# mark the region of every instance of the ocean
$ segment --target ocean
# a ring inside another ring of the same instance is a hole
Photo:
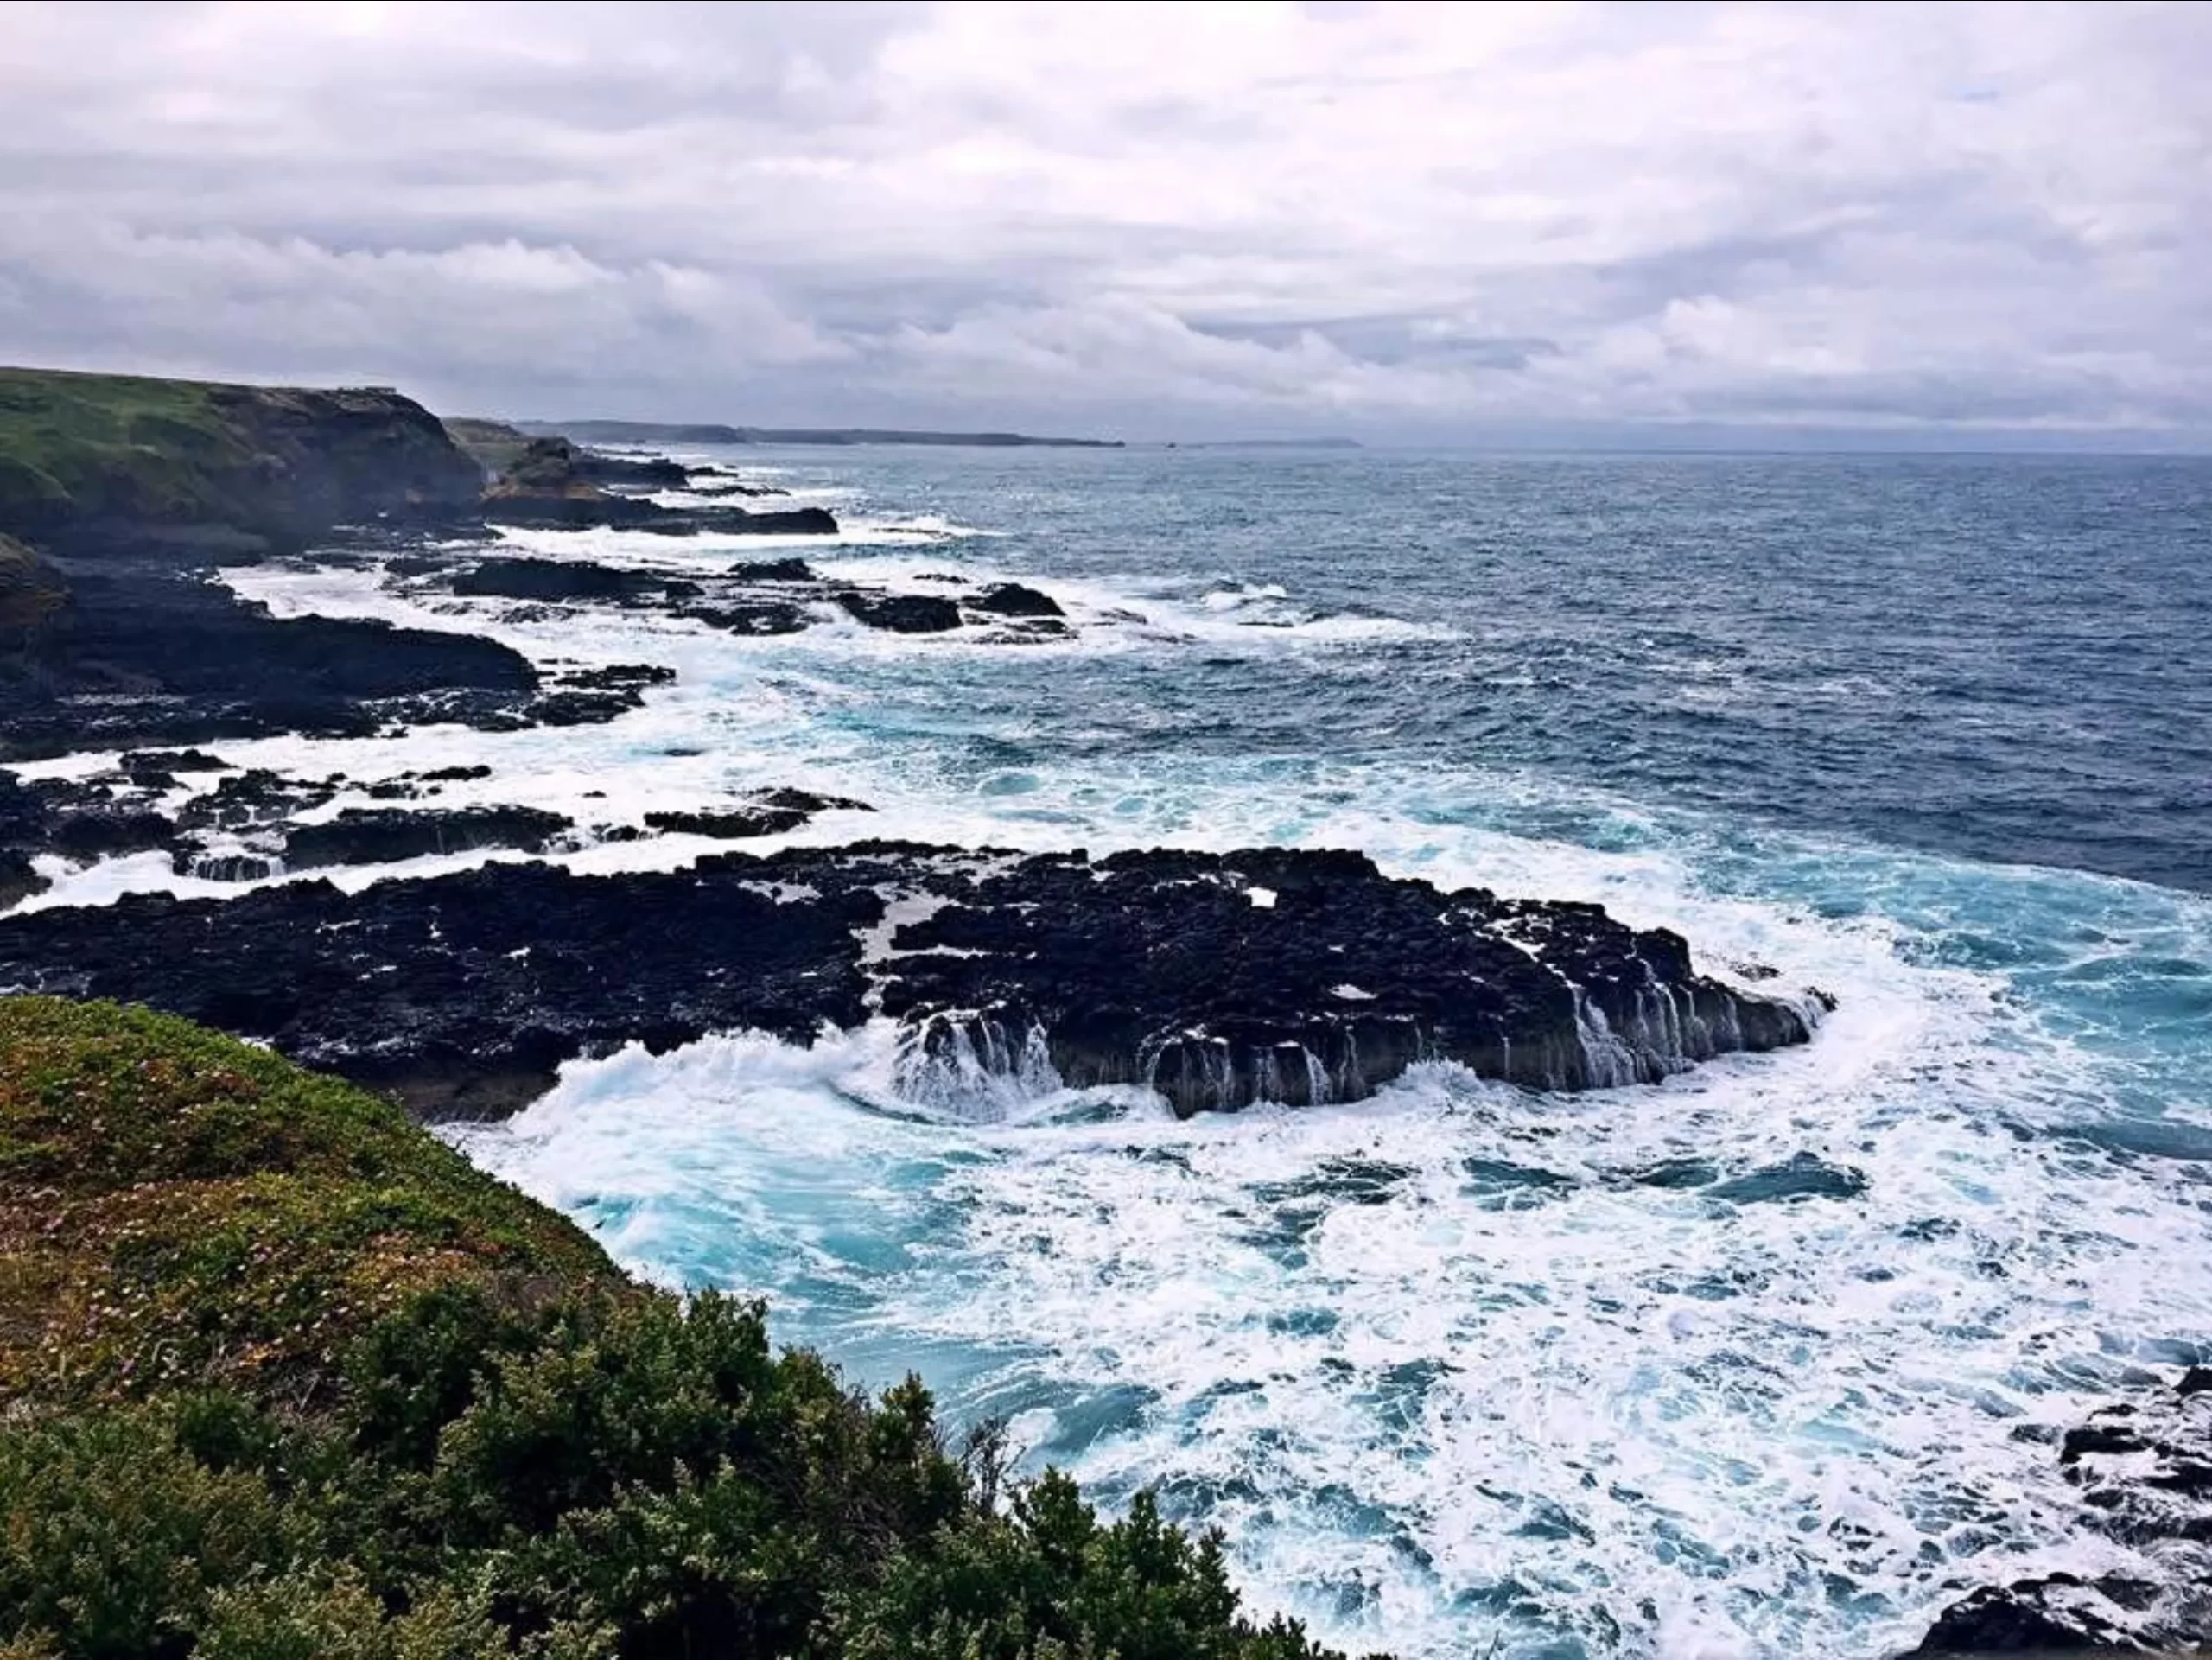
[[[277,611],[374,615],[496,634],[547,660],[667,663],[681,678],[608,727],[222,745],[233,761],[361,778],[481,761],[495,774],[451,796],[622,817],[781,783],[862,798],[877,812],[826,814],[783,842],[895,837],[1022,849],[1354,847],[1396,875],[1603,904],[1633,924],[1678,928],[1706,962],[1770,964],[1839,1002],[1808,1048],[1710,1064],[1656,1086],[1551,1097],[1423,1067],[1363,1103],[1174,1120],[1154,1097],[1004,1078],[924,1103],[893,1090],[889,1034],[873,1028],[796,1049],[753,1034],[569,1065],[555,1091],[509,1123],[451,1131],[474,1158],[574,1215],[626,1264],[663,1282],[765,1297],[779,1339],[817,1345],[870,1386],[918,1371],[956,1423],[1003,1416],[1031,1467],[1060,1464],[1110,1506],[1149,1484],[1180,1519],[1222,1528],[1249,1604],[1295,1613],[1340,1645],[1420,1657],[1876,1657],[1897,1652],[1967,1587],[2037,1572],[2128,1567],[2128,1550],[2087,1527],[2048,1436],[2155,1371],[2212,1356],[2212,471],[2200,461],[850,448],[698,452],[836,512],[848,534],[798,548],[820,569],[927,592],[932,574],[997,575],[1051,593],[1077,626],[1065,642],[1018,646],[875,633],[849,620],[746,640],[628,612],[572,618],[406,598],[358,568],[269,565],[229,579]],[[509,534],[546,556],[715,569],[760,542],[593,531]],[[138,886],[211,893],[153,856],[100,865],[33,903],[85,901]],[[568,857],[579,870],[675,862],[709,845],[674,839],[600,845]]]

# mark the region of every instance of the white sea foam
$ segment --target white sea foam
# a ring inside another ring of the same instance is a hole
[[[980,1098],[909,1099],[884,1026],[796,1049],[753,1034],[570,1066],[553,1095],[509,1124],[454,1132],[475,1157],[579,1215],[626,1261],[669,1282],[764,1293],[786,1339],[817,1341],[879,1383],[919,1365],[960,1415],[994,1412],[1110,1499],[1158,1481],[1179,1512],[1227,1526],[1239,1575],[1262,1606],[1294,1607],[1341,1643],[1427,1656],[1544,1654],[1873,1657],[1896,1652],[1960,1586],[2057,1567],[2094,1572],[2126,1556],[2085,1530],[2048,1448],[2013,1430],[2073,1421],[2126,1369],[2212,1339],[2212,1284],[2162,1266],[2203,1262],[2212,1226],[2187,1162],[2116,1159],[2065,1132],[2143,1114],[2140,1035],[2021,989],[2212,960],[2212,902],[2075,873],[1996,868],[1707,822],[1493,768],[1114,747],[1118,711],[1101,708],[1083,760],[1007,741],[978,759],[973,723],[916,690],[999,648],[835,626],[777,640],[742,640],[621,613],[518,620],[507,607],[392,591],[371,573],[265,567],[231,577],[282,615],[312,610],[490,633],[544,661],[668,663],[680,678],[611,726],[495,734],[426,727],[404,738],[212,744],[233,763],[359,781],[481,762],[495,775],[436,798],[550,806],[589,826],[786,782],[874,802],[880,816],[832,815],[752,849],[884,832],[973,847],[1355,846],[1395,875],[1604,904],[1630,922],[1680,929],[1707,965],[1828,989],[1840,1006],[1808,1049],[1707,1065],[1659,1087],[1541,1098],[1423,1068],[1365,1104],[1178,1122],[1141,1091],[1067,1093],[1040,1075]],[[1388,619],[1313,616],[1272,586],[1039,575],[1010,550],[949,538],[804,546],[829,575],[925,593],[931,573],[1031,582],[1066,607],[1078,632],[1044,654],[1308,652],[1317,663],[1424,630]],[[1803,1156],[1865,1178],[1860,1194],[1742,1204],[1649,1178],[1698,1160],[1728,1178]],[[543,556],[714,569],[764,544],[535,531],[509,540]],[[96,902],[141,887],[208,893],[152,854],[65,875],[36,904]],[[563,855],[582,869],[670,865],[721,844],[670,836]],[[2212,1101],[2160,1091],[2158,1133],[2212,1123]],[[75,756],[22,770],[81,776],[112,758]],[[2006,929],[2033,935],[2039,955],[2005,959]]]
[[[594,1223],[628,1259],[679,1281],[767,1294],[788,1338],[823,1342],[880,1380],[920,1364],[960,1412],[1007,1411],[1038,1449],[1110,1495],[1160,1481],[1179,1508],[1224,1524],[1257,1597],[1303,1612],[1338,1640],[1439,1656],[1572,1633],[1596,1654],[1878,1656],[1904,1645],[1955,1584],[2058,1567],[2099,1570],[2126,1555],[2083,1534],[2047,1446],[2013,1436],[2019,1424],[2069,1422],[2126,1364],[2179,1332],[2212,1332],[2212,1286],[2133,1265],[2202,1260],[2212,1227],[2183,1187],[2019,1126],[2106,1089],[2090,1059],[2009,1002],[2000,976],[1916,962],[1922,937],[1893,919],[1821,917],[1816,906],[1713,894],[1676,848],[1607,851],[1485,831],[1420,825],[1370,805],[1357,830],[1394,868],[1607,903],[1636,920],[1681,926],[1711,957],[1766,963],[1836,992],[1841,1006],[1810,1049],[1712,1064],[1662,1087],[1541,1098],[1426,1068],[1365,1105],[1174,1122],[1154,1103],[1048,1094],[1007,1123],[925,1114],[889,1093],[882,1040],[847,1040],[802,1055],[749,1037],[569,1070],[560,1091],[508,1129],[472,1132],[474,1155]],[[1807,1156],[1866,1178],[1861,1196],[1738,1204],[1636,1176],[1695,1159],[1731,1177]],[[1213,841],[1250,841],[1254,817],[1217,795],[1201,806]],[[1927,884],[1982,875],[1925,861]],[[1339,840],[1343,818],[1299,839]]]

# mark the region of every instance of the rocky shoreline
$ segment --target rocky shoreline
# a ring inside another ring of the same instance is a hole
[[[707,857],[685,870],[584,877],[534,862],[374,885],[352,894],[319,880],[267,886],[221,902],[136,895],[99,910],[50,909],[0,920],[0,986],[143,1002],[272,1045],[292,1058],[388,1090],[429,1116],[510,1111],[549,1087],[559,1063],[635,1041],[662,1051],[720,1031],[755,1028],[801,1045],[880,1015],[898,1023],[906,1092],[940,1099],[989,1077],[1047,1087],[1139,1084],[1160,1091],[1178,1113],[1358,1100],[1425,1060],[1535,1088],[1573,1090],[1653,1081],[1702,1059],[1806,1042],[1821,1004],[1752,993],[1696,973],[1678,935],[1627,928],[1592,906],[1520,900],[1387,878],[1357,854],[1278,851],[1037,856],[866,842],[849,847]],[[418,849],[404,826],[340,821],[322,833],[335,843],[372,834],[372,853]],[[541,842],[560,828],[535,818],[507,833]]]
[[[857,627],[1018,647],[1065,638],[1081,624],[1039,589],[944,575],[920,593],[838,578],[780,549],[669,568],[524,552],[505,531],[612,528],[676,538],[836,536],[836,518],[725,469],[594,451],[480,422],[444,428],[404,398],[53,377],[42,392],[113,454],[132,455],[137,421],[199,423],[205,472],[105,480],[63,454],[15,455],[0,474],[0,762],[113,752],[107,772],[25,781],[0,770],[0,989],[121,999],[183,1014],[391,1093],[423,1117],[499,1116],[537,1097],[565,1061],[638,1043],[660,1053],[720,1032],[753,1028],[798,1045],[882,1021],[895,1034],[900,1093],[944,1109],[994,1091],[1129,1084],[1154,1090],[1178,1115],[1358,1101],[1426,1062],[1542,1091],[1648,1084],[1703,1062],[1810,1040],[1827,1000],[1747,964],[1726,980],[1700,970],[1681,937],[1625,925],[1597,907],[1392,880],[1356,852],[1022,854],[884,841],[701,856],[682,868],[587,876],[550,862],[601,843],[685,836],[715,844],[781,835],[868,804],[780,786],[594,822],[482,797],[483,768],[429,769],[365,782],[241,768],[199,747],[268,736],[390,737],[435,722],[496,731],[617,721],[674,677],[652,663],[557,668],[480,634],[315,616],[277,618],[216,579],[221,567],[296,557],[369,570],[391,595],[470,617],[525,625],[626,612],[744,637]],[[2212,1373],[2195,1371],[2101,1412],[2056,1447],[2094,1529],[2163,1565],[2158,1582],[2052,1574],[1970,1592],[1940,1617],[1916,1654],[2175,1651],[2212,1629]],[[137,894],[107,906],[17,910],[65,863],[160,855],[178,875],[240,887],[224,900]],[[1817,1165],[1751,1173],[1763,1196],[1848,1193],[1856,1173]],[[343,888],[314,875],[465,854],[478,868]]]

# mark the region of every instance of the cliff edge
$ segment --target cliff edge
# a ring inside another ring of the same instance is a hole
[[[149,541],[244,555],[299,544],[338,525],[388,519],[429,522],[474,513],[483,474],[428,410],[391,389],[264,387],[31,369],[0,368],[0,531],[54,551],[80,554],[146,549]]]

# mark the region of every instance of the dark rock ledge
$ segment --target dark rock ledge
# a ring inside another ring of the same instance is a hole
[[[2055,1457],[2080,1496],[2085,1519],[2096,1530],[2139,1553],[2150,1576],[2109,1573],[2091,1580],[2063,1572],[1980,1587],[1945,1610],[1912,1656],[2034,1655],[2039,1656],[2201,1655],[2212,1650],[2212,1369],[2191,1366],[2176,1383],[2153,1385],[2135,1398],[2109,1405],[2063,1435]]]
[[[1043,1083],[1152,1084],[1183,1115],[1272,1100],[1295,1104],[1360,1099],[1421,1060],[1445,1060],[1530,1087],[1577,1089],[1651,1080],[1714,1055],[1805,1042],[1820,1002],[1749,994],[1694,972],[1685,941],[1665,931],[1631,931],[1594,906],[1516,900],[1387,878],[1355,853],[1274,851],[1020,856],[874,843],[751,857],[718,855],[683,871],[584,877],[541,864],[507,864],[435,879],[382,882],[350,896],[320,881],[271,887],[221,903],[137,896],[105,909],[50,910],[0,920],[0,989],[42,989],[144,1002],[271,1044],[291,1057],[391,1091],[428,1115],[505,1113],[537,1095],[562,1061],[638,1040],[661,1051],[718,1031],[757,1027],[798,1044],[880,1014],[903,1029],[903,1086],[916,1097],[948,1093],[978,1072],[1027,1072]]]

